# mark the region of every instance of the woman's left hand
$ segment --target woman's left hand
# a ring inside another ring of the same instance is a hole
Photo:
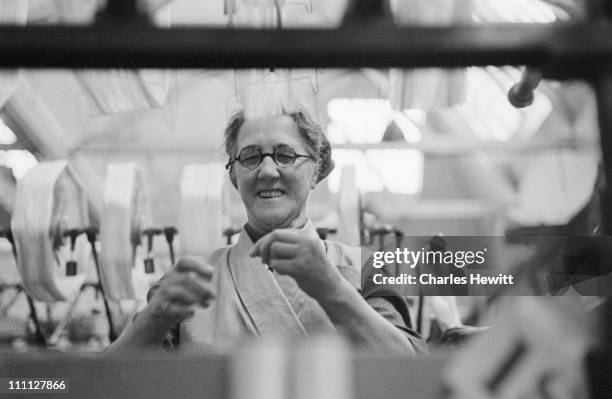
[[[250,256],[256,256],[261,257],[263,263],[269,265],[274,271],[293,277],[304,292],[315,299],[321,299],[330,295],[334,295],[341,285],[343,278],[338,269],[331,264],[327,258],[324,244],[319,238],[316,233],[302,229],[277,229],[261,238],[250,251]]]

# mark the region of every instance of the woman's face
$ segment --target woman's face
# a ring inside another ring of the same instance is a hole
[[[316,166],[314,162],[308,158],[297,158],[292,166],[284,167],[277,165],[271,156],[265,156],[259,166],[250,171],[235,161],[234,168],[237,187],[247,211],[249,225],[257,231],[264,233],[279,228],[298,226],[304,222],[306,202],[310,191],[316,184],[315,180]],[[272,153],[275,147],[282,144],[292,147],[297,154],[305,155],[309,154],[307,146],[301,136],[294,120],[289,116],[284,115],[251,120],[246,120],[239,131],[236,143],[235,155],[240,154],[241,150],[248,146],[257,146],[262,153]]]

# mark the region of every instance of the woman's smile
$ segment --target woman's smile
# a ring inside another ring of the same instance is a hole
[[[275,189],[265,189],[267,190],[262,190],[257,192],[258,197],[265,199],[271,199],[278,198],[282,197],[285,193],[283,190]]]

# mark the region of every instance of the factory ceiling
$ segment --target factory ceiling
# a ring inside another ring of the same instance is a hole
[[[423,159],[437,159],[478,153],[464,179],[472,181],[475,174],[483,180],[477,193],[505,202],[515,202],[520,194],[522,170],[495,155],[495,151],[507,154],[566,149],[592,149],[596,147],[597,127],[583,121],[594,105],[588,101],[577,104],[566,100],[568,90],[590,99],[589,90],[580,84],[547,82],[541,84],[531,107],[521,110],[513,108],[507,101],[507,92],[521,77],[521,69],[513,67],[489,67],[442,74],[438,71],[419,71],[414,75],[404,71],[370,70],[308,70],[291,72],[291,81],[295,90],[303,93],[323,124],[328,126],[330,138],[338,150],[339,165],[350,159],[364,177],[363,190],[427,196]],[[225,121],[240,100],[252,74],[207,70],[76,71],[64,70],[46,71],[24,70],[9,76],[14,84],[0,115],[16,136],[16,143],[0,144],[4,150],[24,149],[34,153],[38,159],[72,158],[85,179],[92,199],[98,198],[105,165],[110,161],[134,159],[147,163],[151,175],[160,175],[158,184],[152,188],[154,195],[163,192],[168,183],[177,180],[178,168],[169,166],[176,158],[186,162],[222,161],[221,134]],[[424,2],[420,13],[403,16],[395,1],[397,23],[444,23],[431,14],[431,7],[447,10],[446,23],[487,23],[492,22],[543,23],[582,18],[581,2],[569,0],[516,0],[508,2],[493,0],[457,0],[449,2]],[[159,26],[201,25],[275,27],[279,16],[255,5],[275,2],[255,1],[150,0],[139,3]],[[102,2],[97,0],[15,0],[1,11],[4,22],[35,24],[90,24]],[[304,0],[300,1],[282,1],[282,28],[338,26],[341,22],[347,1]],[[415,170],[413,178],[390,178],[393,168]],[[278,71],[262,71],[256,78],[274,83]],[[396,155],[363,150],[395,145]],[[330,189],[334,190],[339,180],[338,174],[330,176]],[[397,86],[406,89],[400,93],[392,93]],[[396,129],[395,134],[387,134],[390,126]]]

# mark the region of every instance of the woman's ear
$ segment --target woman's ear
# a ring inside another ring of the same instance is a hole
[[[311,184],[311,189],[315,189],[317,184],[318,184],[318,174],[319,174],[318,170],[314,172],[313,178]]]

